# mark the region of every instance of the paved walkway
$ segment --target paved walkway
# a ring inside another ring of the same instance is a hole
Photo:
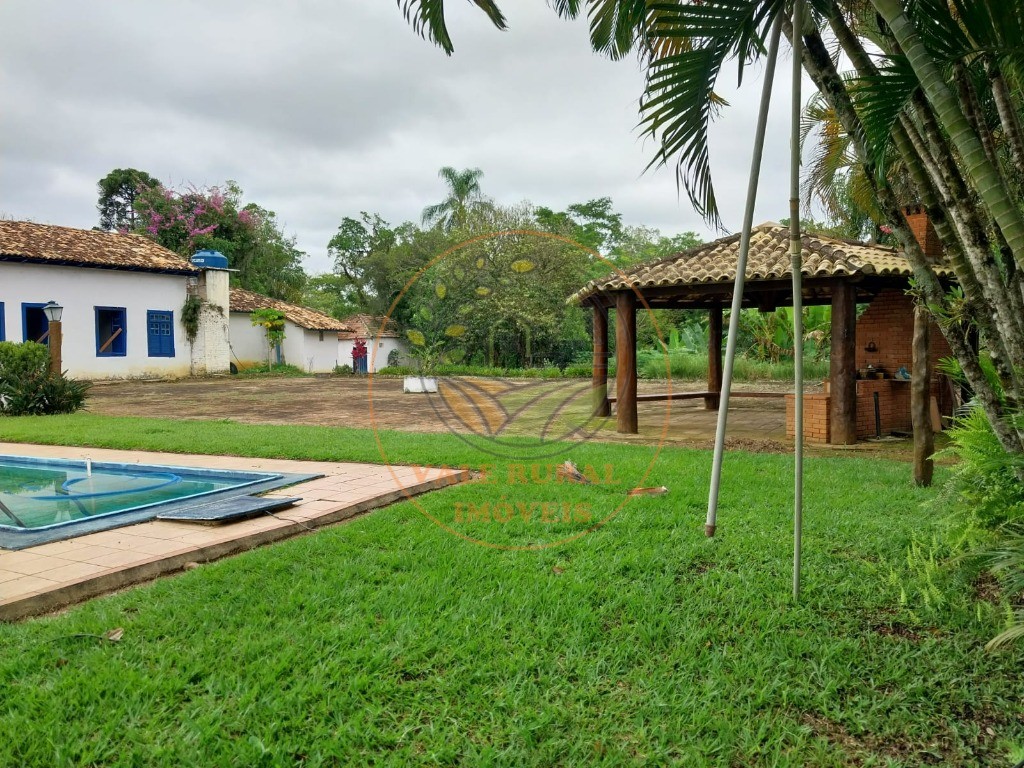
[[[14,620],[41,613],[178,570],[190,563],[206,562],[339,521],[416,494],[468,479],[467,473],[453,470],[403,466],[384,466],[348,463],[287,461],[0,443],[0,454],[53,458],[92,459],[96,461],[174,465],[221,469],[323,474],[322,478],[269,492],[265,496],[302,497],[300,503],[271,515],[215,526],[156,520],[14,551],[0,549],[0,620]]]

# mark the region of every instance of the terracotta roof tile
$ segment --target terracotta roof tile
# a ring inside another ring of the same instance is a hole
[[[333,318],[311,309],[292,304],[243,289],[233,288],[230,291],[230,311],[250,313],[259,309],[275,309],[281,312],[287,320],[307,330],[346,331],[350,330],[346,324]]]
[[[349,340],[357,338],[364,339],[376,338],[378,335],[383,338],[396,337],[401,336],[397,323],[391,319],[383,316],[375,316],[368,314],[356,314],[345,318],[342,322],[349,326],[351,330],[339,333],[339,340]]]
[[[72,228],[18,221],[0,221],[0,260],[139,271],[148,271],[191,274],[199,271],[179,255],[143,236]]]
[[[601,291],[618,291],[634,285],[637,289],[734,282],[738,259],[740,234],[735,234],[657,261],[634,265],[624,272],[591,281],[570,298],[570,302],[580,302]],[[912,276],[912,269],[904,255],[889,247],[856,243],[811,233],[803,235],[803,275],[807,277],[825,277],[859,275]],[[752,229],[746,276],[749,282],[788,279],[792,276],[788,228],[770,221]],[[951,275],[951,270],[939,268],[939,275]]]

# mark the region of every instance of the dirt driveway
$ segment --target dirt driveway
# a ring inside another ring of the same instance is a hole
[[[335,376],[290,378],[249,378],[228,376],[203,379],[96,382],[86,403],[90,412],[107,415],[206,420],[226,419],[242,423],[333,426],[424,432],[455,432],[492,436],[511,435],[558,439],[595,438],[604,441],[647,443],[659,442],[705,448],[712,446],[718,413],[704,409],[700,400],[643,403],[638,408],[640,435],[618,435],[614,418],[597,421],[590,417],[589,380],[507,380],[460,378],[442,383],[442,396],[403,394],[401,378]],[[729,411],[727,448],[758,452],[783,452],[792,450],[792,440],[785,436],[785,404],[781,398],[734,398]],[[808,452],[819,455],[872,455],[908,461],[913,449],[909,439],[882,443],[861,442],[853,446],[807,445]],[[791,385],[782,382],[736,383],[736,391],[786,392]],[[640,393],[665,392],[665,381],[640,381]],[[700,390],[700,382],[673,382],[674,391]]]
[[[90,392],[87,405],[90,412],[110,415],[156,417],[178,419],[227,419],[243,423],[266,424],[297,424],[367,428],[371,427],[370,392],[367,378],[333,377],[259,378],[222,377],[168,381],[135,381],[97,382]],[[415,395],[403,395],[401,379],[373,379],[373,417],[380,428],[419,431],[440,431],[446,429],[431,409],[418,408]]]
[[[673,401],[670,414],[664,401],[640,404],[640,436],[617,435],[613,420],[596,423],[589,416],[590,380],[504,380],[461,378],[442,383],[441,397],[403,394],[401,379],[334,376],[297,378],[258,378],[222,377],[168,381],[97,382],[89,394],[88,409],[97,414],[185,419],[226,419],[244,423],[340,426],[431,432],[451,431],[567,438],[598,432],[601,439],[640,441],[658,440],[668,423],[668,441],[704,445],[714,436],[716,412],[704,410],[700,400]],[[786,442],[784,402],[780,399],[735,399],[730,410],[730,437],[738,441]],[[665,392],[666,382],[642,381],[640,392]],[[782,385],[738,385],[736,389],[778,390]],[[674,389],[701,389],[699,383],[676,383]]]

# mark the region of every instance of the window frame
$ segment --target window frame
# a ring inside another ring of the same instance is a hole
[[[127,357],[127,312],[125,307],[101,306],[94,306],[95,346],[96,358],[117,357]],[[104,341],[100,337],[100,312],[115,312],[120,313],[121,323],[121,332],[118,338],[110,345],[106,351],[100,351]]]
[[[46,304],[45,302],[40,303],[36,302],[21,302],[22,326],[22,335],[24,343],[30,341],[49,346],[48,325],[45,321],[45,314],[43,314],[44,324],[46,331],[44,340],[40,342],[36,342],[36,339],[30,338],[28,334],[28,311],[31,309],[38,309],[41,311]]]

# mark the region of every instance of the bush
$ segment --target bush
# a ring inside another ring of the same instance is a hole
[[[1019,478],[1024,472],[1024,457],[1007,453],[998,440],[981,407],[972,407],[948,431],[951,445],[937,455],[957,457],[958,461],[950,479],[944,487],[941,502],[991,530],[1011,521],[1024,522],[1024,485]]]
[[[28,376],[35,376],[46,372],[49,360],[49,351],[47,346],[33,342],[16,343],[4,341],[0,343],[0,377],[11,379],[19,379]]]
[[[32,342],[17,344],[10,342],[0,342],[0,413],[7,415],[42,415],[72,413],[83,408],[90,384],[66,377],[62,374],[50,374],[48,370],[49,352],[45,345]]]
[[[568,366],[562,371],[562,375],[567,378],[590,378],[592,374],[592,363],[588,362],[589,363],[576,363]]]
[[[668,367],[673,379],[698,381],[706,379],[708,360],[706,353],[696,353],[683,350],[672,350],[667,353],[656,350],[647,349],[638,351],[638,377],[645,379],[666,379],[666,353],[668,360]],[[748,382],[790,380],[794,377],[794,364],[791,359],[776,363],[755,360],[738,354],[734,361],[734,380]],[[806,381],[823,380],[829,376],[829,361],[804,360],[804,375]]]
[[[276,364],[269,368],[265,363],[261,363],[244,368],[238,368],[238,376],[259,376],[300,377],[305,377],[310,375],[308,372],[296,366],[284,363]]]
[[[336,365],[333,370],[334,374],[343,375],[350,375],[354,372],[352,366],[347,364],[341,365]]]
[[[388,376],[402,376],[417,375],[419,371],[409,366],[395,366],[389,365],[376,371],[375,375]]]

